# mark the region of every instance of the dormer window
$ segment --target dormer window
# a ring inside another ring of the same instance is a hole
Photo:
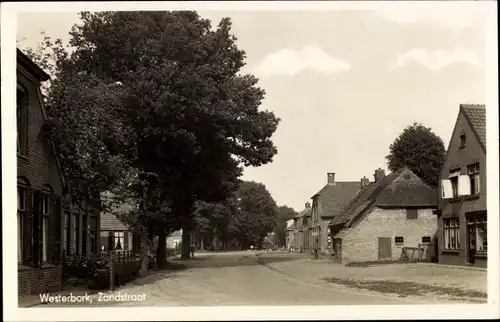
[[[464,148],[466,145],[466,136],[465,134],[461,134],[460,137],[460,148]]]

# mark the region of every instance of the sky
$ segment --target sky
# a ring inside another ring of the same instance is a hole
[[[245,72],[254,73],[259,79],[259,86],[265,89],[266,95],[261,108],[272,111],[282,120],[273,138],[278,151],[272,163],[256,168],[246,168],[242,179],[263,182],[279,205],[289,205],[299,212],[310,198],[326,184],[328,172],[334,172],[337,181],[357,181],[364,176],[373,180],[374,170],[380,167],[386,169],[389,146],[404,128],[418,121],[429,127],[442,138],[447,148],[460,103],[485,104],[485,46],[484,9],[470,2],[466,5],[453,2],[446,4],[436,2],[433,8],[403,4],[387,9],[381,6],[369,10],[289,11],[282,10],[264,11],[199,11],[200,15],[212,20],[214,25],[223,17],[231,17],[239,47],[247,53]],[[71,26],[79,22],[77,13],[23,13],[18,16],[17,40],[23,38],[23,45],[35,47],[42,38],[40,32],[67,42]]]

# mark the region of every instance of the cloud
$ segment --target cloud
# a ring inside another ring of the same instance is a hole
[[[481,67],[481,62],[478,56],[473,51],[457,48],[454,51],[448,52],[442,50],[432,51],[421,49],[413,49],[400,55],[399,56],[396,62],[389,66],[389,70],[393,70],[404,66],[410,63],[414,63],[428,68],[434,71],[438,71],[449,65],[460,62],[464,62],[477,67]]]
[[[350,65],[346,61],[332,57],[327,54],[319,47],[312,45],[305,47],[298,51],[291,49],[283,49],[270,54],[254,69],[255,74],[260,77],[280,75],[292,76],[302,71],[309,70],[329,74],[346,71],[350,70]]]
[[[386,3],[375,8],[376,12],[388,20],[400,23],[412,23],[424,21],[430,21],[451,27],[459,28],[464,27],[468,27],[478,23],[485,14],[488,9],[485,3],[479,2],[445,2],[432,1],[430,2],[416,2],[406,3],[402,2]]]

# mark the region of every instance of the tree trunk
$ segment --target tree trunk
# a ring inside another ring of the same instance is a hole
[[[203,251],[204,249],[204,236],[205,235],[201,234],[200,246],[200,250]]]
[[[165,268],[166,266],[166,237],[167,237],[165,233],[161,233],[158,235],[158,239],[157,254],[156,259],[157,267],[160,268]]]
[[[147,235],[145,229],[142,227],[139,228],[140,234],[139,232],[140,246],[140,261],[141,265],[140,268],[139,275],[142,276],[146,274],[148,270],[149,257],[148,256],[149,245]]]
[[[139,275],[142,276],[146,274],[148,270],[149,258],[148,254],[149,250],[148,234],[147,233],[146,228],[142,226],[142,222],[139,220],[137,220],[136,225],[137,231],[139,232],[140,246],[140,266]],[[145,213],[147,210],[147,187],[143,186],[142,189],[142,201],[140,205],[140,211]]]
[[[182,242],[181,259],[189,259],[190,257],[190,249],[191,245],[190,234],[190,229],[189,229],[186,224],[186,227],[183,227],[182,230]]]

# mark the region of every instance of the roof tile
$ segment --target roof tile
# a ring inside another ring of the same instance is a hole
[[[461,104],[460,107],[469,121],[473,129],[477,135],[480,142],[486,150],[486,106],[479,104]]]
[[[327,184],[315,195],[319,195],[318,200],[321,206],[322,212],[322,216],[328,216],[333,217],[337,215],[342,209],[346,205],[350,202],[353,197],[360,191],[361,187],[361,183],[358,181],[354,182],[337,182],[334,184]]]

